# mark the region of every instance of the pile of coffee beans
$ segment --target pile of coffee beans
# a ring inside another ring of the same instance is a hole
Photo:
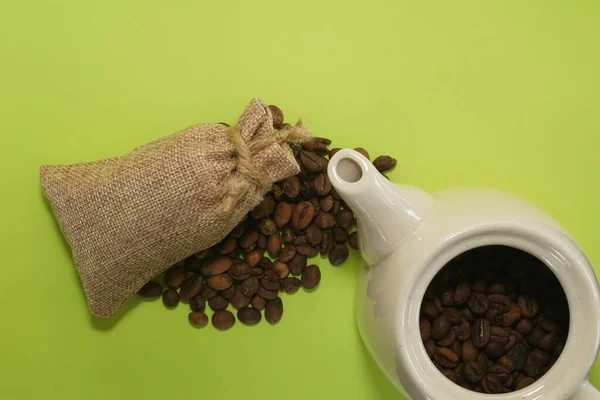
[[[569,329],[569,309],[564,291],[555,276],[541,261],[525,252],[504,246],[488,246],[472,250],[455,258],[439,272],[429,286],[421,307],[420,330],[425,349],[434,364],[444,376],[463,387],[477,392],[494,393],[505,393],[522,389],[533,383],[551,368],[563,350]]]
[[[358,236],[351,230],[356,220],[353,213],[332,186],[327,175],[328,160],[339,148],[328,149],[332,141],[324,138],[315,138],[302,145],[292,145],[291,149],[301,169],[299,174],[275,183],[271,192],[266,195],[258,206],[250,212],[240,224],[218,244],[195,255],[170,268],[165,274],[166,290],[156,280],[149,282],[138,293],[145,298],[157,298],[161,296],[165,307],[175,308],[181,300],[190,304],[189,322],[198,328],[208,324],[209,319],[205,312],[207,304],[213,310],[212,323],[216,329],[227,330],[235,324],[236,318],[229,308],[236,309],[237,320],[246,325],[254,325],[262,320],[262,309],[267,322],[275,325],[283,316],[283,304],[279,293],[295,294],[301,287],[309,291],[318,287],[322,273],[317,265],[309,264],[308,260],[318,255],[328,258],[331,264],[338,266],[345,262],[349,255],[349,248],[358,249]],[[372,161],[379,171],[385,172],[395,168],[396,160],[388,156],[381,156]],[[274,129],[290,129],[291,125],[284,123],[282,110],[275,106],[269,106],[274,118]],[[368,158],[368,152],[362,148],[357,150]]]

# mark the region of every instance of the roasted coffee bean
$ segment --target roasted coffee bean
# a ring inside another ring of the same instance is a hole
[[[461,360],[462,356],[462,345],[457,339],[453,344],[448,347],[453,351],[459,356],[459,360]]]
[[[299,180],[297,176],[292,176],[283,180],[282,180],[280,185],[282,190],[286,197],[292,199],[298,197],[300,193],[300,189],[301,189]]]
[[[347,230],[344,229],[338,226],[336,226],[331,229],[333,240],[338,243],[343,243],[347,241],[349,236]]]
[[[240,308],[237,312],[237,317],[240,322],[246,325],[256,325],[261,321],[262,317],[260,311],[255,308],[249,307]]]
[[[497,375],[489,374],[481,381],[481,385],[485,393],[495,394],[507,392],[504,386]]]
[[[516,303],[512,303],[510,309],[502,315],[502,325],[506,327],[513,325],[516,322],[520,320],[522,315],[520,306]]]
[[[491,333],[491,329],[490,324],[488,320],[483,318],[480,318],[473,323],[472,328],[472,340],[474,345],[478,348],[482,348],[486,346],[489,342]]]
[[[539,359],[530,353],[528,353],[525,364],[523,368],[523,372],[528,376],[534,378],[538,378],[542,373],[542,366]]]
[[[329,255],[329,260],[333,266],[341,265],[344,261],[345,262],[349,255],[349,251],[346,245],[341,243],[337,243],[332,246],[331,252],[330,250]]]
[[[196,327],[205,327],[208,323],[208,317],[204,312],[200,311],[196,312],[193,312],[189,313],[188,317],[189,323]]]
[[[349,235],[348,242],[349,246],[354,249],[357,250],[359,249],[359,244],[357,232],[354,232]]]
[[[229,269],[228,273],[230,277],[236,280],[243,280],[251,276],[251,270],[252,268],[247,263],[243,262],[234,265]]]
[[[467,381],[472,383],[476,383],[481,381],[484,377],[487,371],[487,366],[477,360],[467,361],[464,365],[462,370],[462,374]]]
[[[523,317],[528,318],[532,318],[538,313],[539,307],[537,300],[533,297],[527,295],[523,295],[518,297],[517,302],[521,308]]]
[[[286,278],[289,274],[289,268],[286,263],[276,260],[273,266],[273,270],[276,272],[276,276],[280,279],[282,279]]]
[[[440,312],[437,306],[431,301],[424,301],[421,306],[421,313],[424,317],[432,319],[437,318]]]
[[[203,276],[195,274],[188,278],[182,285],[179,294],[181,299],[187,301],[198,294],[199,294],[203,286]]]
[[[301,184],[301,190],[300,195],[302,199],[307,200],[311,199],[314,195],[313,187],[312,187],[311,183],[307,181],[303,181]]]
[[[231,237],[227,237],[220,243],[219,248],[219,254],[224,255],[229,254],[235,251],[237,247],[237,242],[236,238]]]
[[[251,297],[244,294],[244,290],[241,286],[237,286],[236,289],[234,296],[231,299],[231,304],[235,309],[239,309],[245,307],[250,303]]]
[[[262,259],[264,251],[262,250],[254,250],[244,256],[244,261],[252,268],[258,265]],[[278,236],[279,234],[277,234],[272,236]]]
[[[456,331],[453,329],[451,329],[448,334],[442,339],[437,342],[438,346],[445,347],[450,347],[456,340]]]
[[[303,287],[309,290],[313,289],[320,283],[321,275],[320,268],[316,265],[309,265],[303,270],[301,280]]]
[[[434,356],[435,352],[437,349],[437,347],[435,343],[432,339],[429,339],[429,340],[425,342],[424,346],[427,353],[430,358],[431,358]]]
[[[271,324],[276,324],[282,318],[283,312],[283,304],[280,298],[278,296],[273,300],[268,302],[265,308],[265,319]]]
[[[256,247],[264,251],[266,249],[267,245],[267,236],[260,234],[258,239],[256,243]],[[248,252],[253,251],[248,249],[245,251]]]
[[[478,352],[476,347],[475,346],[471,340],[464,342],[462,346],[462,358],[465,362],[468,361],[472,361],[477,359]]]
[[[230,232],[230,236],[234,238],[238,239],[242,236],[245,231],[246,227],[246,223],[243,222],[239,224]]]
[[[274,222],[276,226],[280,228],[286,225],[291,219],[293,210],[293,206],[289,203],[285,202],[281,202],[276,205],[274,216]]]
[[[229,304],[229,302],[225,297],[221,295],[217,295],[209,300],[209,305],[212,310],[215,311],[226,309]]]
[[[225,299],[230,300],[232,299],[235,294],[237,286],[233,285],[231,287],[223,291],[221,294]]]
[[[165,277],[167,285],[171,288],[179,288],[187,278],[187,274],[183,266],[177,265],[170,268],[167,272]]]
[[[508,358],[511,360],[514,366],[514,369],[522,369],[526,361],[527,353],[527,348],[525,344],[519,343],[510,350],[507,353]],[[502,365],[510,371],[509,365]],[[502,356],[501,360],[505,358]]]
[[[458,355],[451,350],[447,348],[443,347],[438,347],[434,355],[434,360],[438,363],[445,368],[455,368],[459,359]]]
[[[283,248],[279,254],[278,259],[281,262],[286,263],[290,261],[296,254],[296,248],[292,245],[288,245]]]
[[[189,300],[190,309],[195,312],[202,312],[205,310],[206,304],[204,297],[200,294],[196,296],[195,296]]]
[[[445,288],[447,289],[444,289],[441,295],[441,301],[443,306],[446,307],[450,307],[454,304],[453,303],[454,290],[450,288]]]
[[[260,203],[252,210],[250,214],[254,219],[259,220],[266,217],[270,215],[274,212],[276,204],[274,198],[270,195],[266,195]]]
[[[322,157],[313,152],[309,151],[302,151],[300,155],[300,161],[305,170],[311,172],[319,172],[324,170],[323,167],[327,165],[323,160],[327,161]]]
[[[163,292],[162,297],[163,304],[167,307],[172,308],[178,305],[179,301],[179,295],[177,291],[175,289],[169,288]]]
[[[276,233],[277,227],[274,221],[268,218],[263,218],[259,223],[259,231],[263,234],[267,236],[270,236]]]
[[[393,158],[389,156],[383,155],[385,156],[380,156],[376,158],[373,162],[373,164],[378,171],[383,173],[388,171],[392,169],[396,166],[397,162],[396,159]]]
[[[485,293],[487,286],[485,282],[480,280],[477,280],[472,283],[471,288],[472,292],[479,293]]]
[[[294,207],[291,218],[293,227],[297,229],[305,229],[312,221],[314,217],[314,207],[311,202],[306,201],[302,201]]]
[[[283,113],[281,109],[275,105],[269,105],[268,108],[271,114],[273,122],[273,127],[276,129],[281,129],[282,125],[284,121],[284,117]]]
[[[431,323],[426,319],[421,317],[420,322],[420,330],[421,338],[424,343],[428,341],[431,335]]]
[[[328,212],[332,209],[334,204],[334,200],[332,196],[331,195],[327,195],[327,196],[320,198],[319,201],[320,210],[325,211],[323,212]]]
[[[505,368],[498,364],[493,364],[488,368],[488,372],[492,373],[497,376],[500,381],[504,384],[508,382],[510,375],[509,373]]]
[[[312,189],[315,194],[319,196],[326,196],[331,190],[332,186],[327,174],[323,173],[318,173],[313,179],[311,183]]]
[[[220,330],[226,330],[232,327],[235,323],[235,316],[230,311],[226,310],[221,310],[215,312],[212,317],[212,323],[214,327]]]
[[[551,356],[547,353],[538,348],[535,348],[530,351],[529,355],[530,355],[537,358],[542,366],[547,366],[551,360]]]
[[[498,313],[504,313],[508,312],[510,308],[512,303],[509,298],[505,295],[501,294],[492,294],[488,295],[489,307],[498,311]]]
[[[241,248],[246,249],[250,248],[253,245],[258,241],[259,237],[259,232],[253,229],[248,229],[242,236],[238,241],[239,244]]]
[[[267,257],[263,257],[260,262],[258,266],[264,269],[272,268],[273,262],[268,258]]]
[[[461,313],[463,317],[467,322],[471,323],[475,321],[475,317],[471,311],[468,307],[464,307],[461,311]]]
[[[285,226],[282,230],[282,240],[285,244],[289,244],[293,242],[295,238],[295,233],[291,227],[290,227]]]
[[[306,237],[308,241],[309,242],[314,246],[319,245],[322,241],[324,236],[323,232],[317,225],[313,223],[306,229]]]
[[[489,300],[484,294],[476,292],[477,293],[472,293],[467,303],[467,306],[472,313],[477,315],[481,315],[486,313],[488,309],[489,305]]]
[[[333,246],[334,242],[333,237],[331,231],[325,231],[323,234],[323,238],[321,242],[319,247],[321,256],[325,257],[328,256]]]
[[[315,221],[316,225],[322,229],[327,229],[331,228],[336,225],[334,224],[336,223],[334,215],[330,213],[327,213],[322,211],[316,216]]]
[[[211,276],[206,280],[207,285],[214,289],[218,291],[222,291],[228,288],[233,284],[233,280],[230,275],[226,274],[220,274],[222,275]],[[183,291],[183,286],[182,289]]]
[[[163,293],[162,288],[160,284],[154,281],[150,281],[139,290],[138,293],[139,296],[144,298],[153,299],[160,297],[161,297],[162,293]]]
[[[339,212],[336,216],[336,222],[338,226],[343,228],[345,229],[349,229],[354,223],[355,222],[353,213],[349,210],[345,209],[340,211]]]
[[[523,389],[532,384],[535,382],[535,379],[530,377],[523,377],[523,378],[516,381],[514,385],[514,390],[517,391]]]
[[[449,318],[445,315],[441,315],[437,318],[436,318],[432,325],[431,337],[435,340],[440,340],[446,336],[449,332],[451,328],[451,323]]]
[[[202,259],[193,256],[184,260],[184,269],[187,271],[195,273],[199,272],[200,268],[202,265]]]
[[[259,287],[257,294],[267,300],[274,300],[277,296],[277,291],[279,288],[279,284],[277,288],[278,289],[270,290],[267,289],[263,286]],[[264,277],[263,280],[265,279]]]
[[[274,258],[278,257],[279,254],[281,250],[282,241],[281,236],[282,235],[278,232],[268,237],[267,242],[267,250],[269,254],[270,257]]]
[[[469,284],[465,282],[461,282],[456,286],[453,298],[454,304],[458,305],[462,305],[464,304],[469,300],[471,292],[471,288]]]
[[[533,323],[528,319],[523,318],[517,323],[516,327],[517,331],[523,335],[526,335],[530,333],[533,328]]]
[[[279,290],[280,286],[280,280],[278,274],[276,275],[278,276],[265,276],[265,277],[261,279],[261,286],[267,290],[271,291],[275,291]]]
[[[540,339],[538,343],[538,346],[541,350],[549,352],[553,351],[554,347],[557,345],[558,341],[558,337],[556,333],[554,332],[550,332]]]
[[[296,256],[288,263],[287,263],[291,274],[295,276],[301,275],[302,271],[303,271],[307,264],[307,257],[301,254],[296,254]]]
[[[288,294],[293,294],[297,292],[302,286],[302,282],[297,278],[293,277],[288,277],[284,279],[283,279],[280,286],[280,290]]]
[[[249,297],[254,295],[258,290],[260,286],[259,278],[255,276],[251,276],[243,281],[239,286],[242,294]]]
[[[368,159],[369,160],[370,160],[370,156],[368,152],[364,148],[360,147],[355,148],[353,149],[358,152]]]
[[[540,341],[546,334],[541,328],[537,327],[535,327],[527,337],[527,341],[531,346],[536,347],[539,343]]]
[[[262,310],[265,308],[267,301],[258,295],[254,295],[251,300],[251,306],[257,309],[258,310]]]
[[[487,295],[498,294],[502,294],[506,293],[506,288],[504,283],[496,282],[489,284],[486,291]]]
[[[334,204],[330,212],[331,214],[336,215],[341,211],[341,202],[340,200],[336,200],[335,199]],[[332,191],[334,190],[332,187]]]
[[[464,342],[470,339],[471,337],[471,328],[470,324],[466,320],[462,320],[458,326],[456,328],[457,338],[460,342]]]
[[[205,284],[204,284],[200,292],[200,295],[207,299],[209,299],[217,295],[219,293],[212,288]],[[180,298],[181,296],[181,291],[180,293]]]
[[[329,157],[330,159],[339,151],[343,149],[340,148],[334,148],[329,150]]]
[[[459,325],[462,319],[462,313],[456,309],[451,307],[448,308],[442,308],[442,309],[441,313],[449,317],[450,323],[453,325]]]

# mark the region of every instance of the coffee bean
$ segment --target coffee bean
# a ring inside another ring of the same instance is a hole
[[[154,281],[150,281],[139,290],[138,293],[139,296],[144,298],[153,299],[160,297],[161,297],[162,293],[163,293],[162,288],[160,284]]]
[[[337,243],[332,246],[331,252],[330,250],[329,255],[329,260],[333,266],[341,265],[344,261],[345,262],[349,255],[349,251],[345,244]]]
[[[288,277],[284,279],[283,279],[281,283],[280,290],[288,294],[293,294],[297,292],[302,286],[302,282],[297,278],[293,277]]]
[[[239,309],[245,307],[250,303],[251,297],[244,294],[245,290],[241,286],[237,286],[236,291],[234,295],[231,299],[231,304],[235,309]]]
[[[334,204],[334,200],[332,196],[328,195],[319,199],[319,205],[321,210],[327,212],[328,212],[332,209]]]
[[[354,249],[357,250],[359,249],[359,244],[357,232],[354,232],[349,235],[348,242],[349,246]]]
[[[226,310],[221,310],[215,312],[212,317],[212,323],[214,327],[220,330],[226,330],[232,327],[235,323],[235,316],[230,311]]]
[[[370,160],[370,156],[368,152],[364,148],[360,147],[355,148],[353,149],[358,152],[368,159],[369,160]]]
[[[272,235],[276,232],[277,228],[274,221],[268,218],[263,218],[259,223],[259,231],[263,234],[267,236],[271,236]]]
[[[332,214],[321,211],[316,217],[315,220],[315,224],[322,229],[327,229],[332,228],[335,224],[336,223],[334,215]]]
[[[164,305],[169,308],[172,308],[178,305],[179,301],[179,295],[177,291],[174,289],[170,288],[166,290],[165,290],[162,295],[162,300]]]
[[[329,151],[329,157],[330,159],[339,151],[343,149],[340,148],[334,148]]]
[[[273,213],[276,205],[274,198],[270,195],[265,195],[262,201],[252,210],[250,214],[254,219],[259,220],[268,216]]]
[[[294,207],[291,218],[293,227],[299,229],[305,229],[312,221],[314,217],[314,208],[311,202],[306,201],[302,201]]]
[[[249,297],[254,295],[258,290],[260,286],[259,279],[255,276],[251,276],[243,281],[239,286],[242,294]]]
[[[530,377],[523,377],[523,378],[516,381],[514,386],[514,390],[517,391],[523,389],[532,384],[535,382],[535,379]]]
[[[441,295],[441,299],[442,305],[446,307],[450,307],[453,305],[453,301],[454,291],[452,288],[447,288],[445,289],[444,289]]]
[[[464,307],[461,311],[461,313],[463,317],[467,322],[471,323],[475,321],[475,317],[471,311],[468,307]]]
[[[514,369],[522,369],[526,361],[527,353],[527,348],[525,344],[519,343],[510,350],[507,353],[508,358],[511,360],[514,366]],[[510,371],[509,365],[502,365]],[[501,360],[504,358],[502,356]]]
[[[489,342],[491,333],[490,324],[488,320],[483,318],[480,318],[473,323],[472,328],[472,340],[474,345],[478,348],[482,348],[486,346]]]
[[[184,268],[186,271],[195,273],[199,272],[200,268],[202,265],[202,259],[200,259],[194,256],[193,256],[184,260]]]
[[[345,229],[349,229],[353,224],[354,226],[354,217],[353,213],[349,210],[345,209],[340,211],[339,212],[336,216],[336,222],[339,227],[341,227]]]
[[[295,233],[291,227],[285,226],[282,230],[282,240],[285,244],[289,244],[293,242],[295,238]]]
[[[523,368],[523,372],[528,376],[534,378],[538,378],[542,373],[542,366],[539,359],[530,353],[527,354],[527,355],[525,364]]]
[[[233,280],[230,275],[226,274],[220,274],[222,275],[211,276],[206,280],[207,285],[214,289],[218,291],[222,291],[228,288],[233,284]]]
[[[431,324],[427,319],[421,318],[420,321],[420,329],[421,339],[424,343],[428,341],[431,335]]]
[[[454,304],[459,305],[461,305],[465,303],[469,300],[471,292],[471,288],[469,284],[465,282],[461,282],[456,286],[453,298]]]
[[[505,368],[498,364],[493,364],[488,368],[488,372],[489,372],[497,376],[500,381],[504,384],[508,382],[510,375],[508,371]]]
[[[237,312],[237,317],[240,322],[246,325],[256,325],[261,321],[262,317],[260,311],[255,308],[247,307],[243,307],[245,308],[240,308]]]
[[[432,319],[437,318],[440,312],[437,306],[431,301],[424,301],[421,306],[421,313],[424,317]]]
[[[438,346],[445,347],[449,347],[453,345],[453,344],[456,340],[456,330],[452,329],[451,329],[447,335],[442,339],[437,342]]]
[[[209,305],[212,310],[215,311],[226,309],[229,304],[229,302],[225,297],[221,295],[217,295],[209,300]]]
[[[303,270],[302,275],[301,281],[304,288],[308,290],[312,290],[320,283],[321,277],[321,273],[319,267],[316,265],[309,265]]]
[[[547,319],[543,319],[539,322],[538,326],[543,330],[547,332],[556,332],[558,329],[558,325],[553,320]]]
[[[442,315],[435,319],[432,325],[432,329],[431,336],[434,340],[440,340],[446,336],[449,332],[451,328],[451,323],[449,318],[445,315]]]
[[[331,229],[333,240],[338,243],[343,243],[347,241],[349,236],[348,237],[348,232],[344,229],[338,226],[336,226]]]
[[[434,355],[434,360],[442,366],[446,368],[455,368],[459,359],[458,355],[451,350],[447,348],[443,347],[438,347]]]
[[[281,181],[281,188],[286,197],[292,199],[297,197],[300,193],[300,189],[301,189],[299,180],[297,176],[292,176]]]
[[[467,303],[467,307],[468,307],[470,311],[477,315],[485,314],[487,312],[489,305],[488,298],[484,294],[476,292],[477,293],[472,293]]]
[[[551,352],[557,344],[558,342],[558,337],[556,333],[555,332],[551,332],[542,337],[539,341],[538,346],[541,350]]]
[[[189,323],[196,327],[205,327],[208,323],[208,317],[204,312],[198,311],[200,312],[193,312],[189,313],[188,317]]]
[[[258,290],[257,294],[263,298],[267,300],[273,300],[278,297],[277,296],[277,290],[279,289],[279,285],[278,284],[277,289],[270,290],[265,288],[264,285],[262,285]],[[263,278],[263,284],[265,278]]]
[[[341,202],[340,200],[336,200],[335,199],[334,204],[330,212],[331,214],[336,215],[341,211]],[[332,191],[334,190],[332,187]]]
[[[516,303],[512,303],[510,309],[502,315],[502,325],[506,327],[513,325],[516,322],[520,320],[522,315],[520,306]]]
[[[307,264],[307,257],[301,254],[296,254],[293,259],[288,262],[288,267],[291,274],[296,276],[300,275],[306,266]]]
[[[561,354],[564,349],[565,344],[566,344],[565,340],[559,340],[557,344],[553,351],[553,353],[554,357],[558,358]]]
[[[183,266],[179,265],[175,265],[168,270],[165,277],[167,285],[171,288],[179,288],[187,278],[187,274]]]
[[[486,365],[478,360],[472,360],[474,361],[469,361],[465,363],[463,367],[462,374],[467,381],[472,383],[476,383],[481,381],[484,377],[487,371]]]
[[[238,241],[239,244],[241,248],[246,249],[251,248],[249,247],[253,245],[258,241],[260,233],[259,232],[253,229],[248,229],[242,236]]]
[[[478,352],[476,347],[475,346],[471,340],[464,342],[462,346],[462,359],[465,361],[472,361],[477,359]]]
[[[269,105],[268,108],[271,114],[273,122],[273,127],[276,129],[280,129],[283,123],[284,119],[283,113],[280,108],[274,105]]]
[[[456,309],[452,307],[447,307],[449,308],[443,308],[441,312],[449,318],[451,324],[453,325],[457,325],[461,322],[462,318],[462,313]]]
[[[279,279],[283,279],[286,277],[290,274],[290,270],[287,265],[286,263],[282,263],[281,261],[277,260],[273,265],[273,270],[278,274],[276,275]]]
[[[251,300],[251,305],[252,307],[257,309],[258,310],[262,310],[265,308],[267,301],[258,295],[254,295]]]
[[[231,287],[223,291],[221,294],[225,299],[230,300],[232,299],[235,294],[237,286],[236,285],[232,285]]]
[[[325,257],[328,256],[333,246],[334,242],[333,237],[331,231],[325,231],[323,234],[323,238],[320,244],[319,248],[321,256]]]
[[[389,156],[380,156],[376,158],[373,162],[373,164],[377,170],[383,173],[388,171],[392,169],[396,166],[397,162],[396,159],[393,158]]]
[[[203,276],[195,274],[188,278],[182,285],[179,294],[181,299],[186,301],[199,294],[203,286]]]
[[[429,339],[429,340],[425,342],[424,346],[429,357],[431,358],[434,356],[435,352],[437,349],[437,347],[435,343],[432,339]]]
[[[456,328],[457,338],[460,342],[464,342],[470,339],[471,337],[471,328],[470,324],[466,320],[462,320],[458,326]]]
[[[269,324],[275,324],[280,321],[283,314],[283,304],[280,298],[278,297],[273,300],[268,302],[265,308],[265,318]]]
[[[543,330],[538,327],[535,327],[527,337],[527,341],[531,346],[536,347],[540,341],[546,334]]]
[[[236,238],[231,237],[227,237],[218,245],[219,249],[219,254],[224,255],[231,253],[235,251],[237,247],[237,242]]]
[[[325,159],[322,157],[317,155],[316,153],[308,151],[302,151],[300,155],[300,161],[305,170],[311,172],[319,172],[323,170],[324,162],[320,159]]]
[[[533,318],[537,313],[539,309],[538,303],[536,299],[530,296],[526,295],[518,296],[517,303],[521,308],[523,317],[528,318]]]
[[[290,220],[292,216],[293,206],[289,203],[285,202],[280,202],[276,206],[274,214],[274,222],[278,228],[285,226]]]
[[[495,394],[502,393],[506,392],[506,391],[502,383],[499,379],[497,375],[491,374],[487,374],[481,383],[482,388],[485,393]]]
[[[190,309],[193,311],[198,312],[203,312],[205,309],[205,305],[206,303],[204,297],[200,294],[189,300]]]
[[[321,196],[326,196],[331,190],[332,186],[330,181],[328,177],[325,173],[318,173],[314,178],[311,183],[313,191],[316,195]]]
[[[251,276],[251,270],[252,268],[247,263],[243,262],[235,264],[229,269],[228,273],[230,277],[236,280],[244,280],[249,277]]]
[[[279,254],[278,259],[281,262],[286,263],[290,261],[296,254],[296,249],[293,245],[288,245],[283,248]]]
[[[278,275],[276,276],[265,276],[261,281],[261,286],[270,291],[275,291],[279,290],[280,286],[280,280]]]
[[[320,244],[322,241],[324,236],[323,232],[317,225],[313,223],[306,229],[306,237],[309,243],[315,246]]]

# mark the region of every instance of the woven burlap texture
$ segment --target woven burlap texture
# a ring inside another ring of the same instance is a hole
[[[233,196],[240,201],[233,207],[218,209],[223,200],[223,191],[229,181],[236,178],[236,152],[229,137],[231,130],[221,124],[199,124],[138,148],[124,156],[94,162],[70,165],[41,166],[41,182],[43,191],[51,206],[63,234],[71,249],[74,262],[81,279],[91,313],[101,317],[108,317],[115,312],[146,283],[175,263],[217,243],[225,237],[264,196],[265,188],[251,185],[245,196]],[[252,154],[252,163],[257,170],[274,182],[299,173],[299,167],[286,143],[275,143]],[[253,99],[239,119],[237,130],[248,143],[273,135],[273,120],[268,108],[260,99]]]

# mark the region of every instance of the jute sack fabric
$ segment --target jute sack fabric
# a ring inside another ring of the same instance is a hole
[[[267,106],[260,99],[253,99],[235,126],[230,128],[219,124],[199,124],[136,149],[124,156],[94,162],[69,165],[41,166],[41,185],[69,246],[87,298],[90,311],[99,317],[108,317],[116,311],[147,282],[177,262],[219,242],[259,203],[272,183],[298,173],[299,168],[288,146],[289,141],[304,141],[309,135],[300,122],[291,129],[274,131],[272,116]]]

